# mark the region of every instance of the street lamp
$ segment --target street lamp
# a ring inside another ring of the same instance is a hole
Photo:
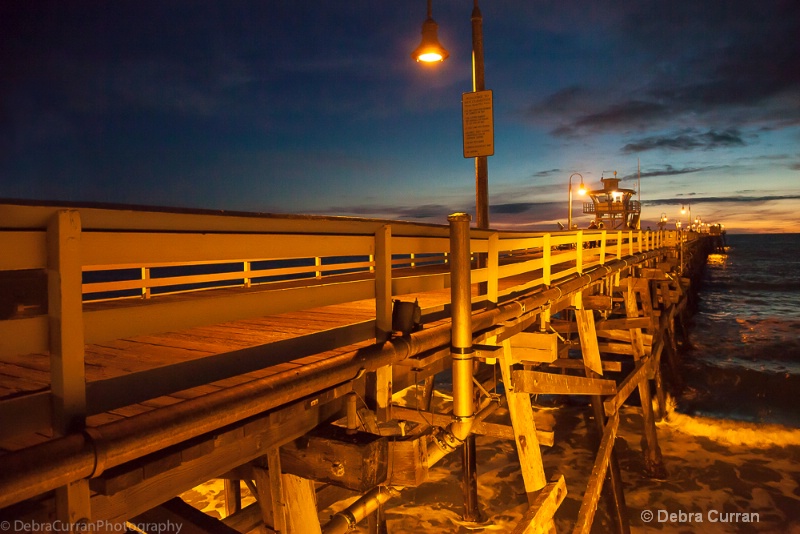
[[[471,433],[466,437],[462,448],[463,488],[465,503],[465,509],[463,517],[466,521],[479,522],[483,517],[479,507],[477,491],[477,475],[475,434]],[[450,55],[438,41],[438,26],[432,19],[432,0],[427,1],[427,17],[422,26],[422,41],[412,54],[412,58],[419,62],[441,62]],[[471,15],[472,27],[472,56],[473,92],[485,91],[482,16],[478,4],[478,0],[474,0],[474,7]],[[480,229],[489,229],[488,191],[488,164],[487,155],[475,156],[476,208],[476,226]],[[477,256],[477,267],[481,268],[487,266],[487,258],[484,252]],[[483,282],[479,287],[479,294],[485,294],[488,286]]]
[[[579,173],[574,173],[569,177],[568,194],[568,201],[569,205],[568,216],[568,230],[572,230],[572,219],[573,221],[572,212],[573,196],[572,181],[572,177],[576,175],[580,177],[581,181],[579,187],[579,195],[583,196],[586,192],[586,188],[584,184],[582,175]]]
[[[691,214],[691,206],[689,205],[682,205],[681,210],[681,214],[684,215],[688,212],[688,217],[687,222],[688,220],[688,226],[691,226],[692,221]]]
[[[439,42],[437,36],[438,26],[432,18],[432,0],[428,0],[427,7],[427,17],[422,26],[422,39],[420,44],[410,56],[417,61],[425,63],[440,62],[448,58],[449,54]],[[473,92],[485,91],[482,16],[478,4],[478,0],[474,0],[474,7],[471,15],[472,27],[472,50]],[[487,156],[476,156],[475,161],[476,183],[476,226],[480,229],[489,229],[488,191],[488,163]]]
[[[660,230],[664,230],[668,221],[667,214],[662,212],[661,217],[659,223],[659,228]]]
[[[420,44],[412,53],[412,58],[419,62],[428,63],[440,62],[449,57],[449,52],[438,42],[438,26],[432,17],[432,0],[428,0],[427,9],[427,17],[422,26],[422,39]]]

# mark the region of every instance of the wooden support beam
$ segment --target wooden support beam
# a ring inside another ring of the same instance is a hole
[[[624,318],[610,319],[598,321],[595,325],[597,332],[613,330],[628,330],[632,328],[647,328],[650,324],[649,317],[637,317],[633,318]]]
[[[224,479],[225,505],[226,516],[229,516],[241,510],[242,508],[241,481],[238,479]]]
[[[283,474],[281,478],[284,492],[284,500],[287,513],[287,534],[321,534],[321,527],[318,517],[315,495],[315,490],[313,481],[290,474]]]
[[[584,309],[599,310],[611,310],[613,307],[613,302],[611,296],[603,295],[594,295],[588,296],[584,295],[582,306]]]
[[[388,438],[373,434],[357,431],[350,434],[346,428],[333,425],[323,425],[315,429],[307,435],[281,447],[281,465],[284,473],[290,473],[304,478],[336,485],[364,493],[386,481],[389,461]]]
[[[654,360],[651,356],[648,360],[648,364],[643,366],[645,375],[636,382],[641,402],[644,438],[642,442],[643,452],[645,459],[645,475],[655,478],[664,478],[666,473],[660,448],[658,443],[650,391],[649,377],[654,373],[652,366]],[[650,319],[651,323],[650,327],[652,331],[656,332],[659,324],[654,312],[649,287],[649,280],[640,278],[630,283],[624,295],[627,314],[628,318],[639,317],[639,308],[636,295],[638,292],[641,302],[642,314]],[[640,360],[645,357],[645,351],[642,331],[638,328],[630,329],[634,360]]]
[[[390,463],[391,468],[387,485],[407,487],[414,487],[418,486],[427,480],[429,470],[427,453],[428,435],[422,435],[409,438],[394,440],[389,443]]]
[[[637,302],[635,284],[629,283],[624,293],[624,297],[626,312],[628,318],[634,318],[639,317],[639,310]],[[634,360],[640,360],[645,354],[641,328],[632,328],[630,329]]]
[[[594,315],[592,310],[580,309],[575,309],[576,321],[581,343],[581,349],[585,367],[602,376],[603,370],[595,327]]]
[[[125,519],[143,512],[170,498],[247,462],[263,456],[269,448],[280,446],[309,432],[322,420],[327,420],[340,414],[341,400],[322,405],[318,404],[308,409],[305,402],[299,401],[281,410],[235,426],[186,445],[177,447],[183,457],[180,465],[139,482],[131,486],[117,487],[113,495],[92,495],[92,521],[106,520],[112,522]]]
[[[555,361],[550,363],[547,367],[563,369],[573,369],[583,371],[585,366],[582,360],[564,358],[560,358]],[[621,362],[604,360],[602,362],[603,370],[613,372],[621,372],[622,368]]]
[[[548,363],[557,359],[557,348],[558,336],[554,333],[532,332],[521,332],[510,338],[512,365],[521,362],[529,362]]]
[[[554,531],[553,516],[563,501],[567,494],[567,489],[564,477],[563,475],[557,475],[541,490],[531,506],[525,513],[512,532],[512,534],[531,534],[548,533]]]
[[[603,402],[604,411],[607,416],[610,416],[617,412],[640,382],[647,379],[651,362],[649,357],[636,362],[635,370],[630,373],[620,384],[614,397],[608,399]]]
[[[668,280],[668,278],[664,271],[660,268],[642,268],[640,271],[641,278],[652,280]]]
[[[616,395],[616,381],[577,376],[526,370],[513,370],[510,374],[515,390],[531,394],[596,395]]]
[[[505,393],[513,427],[519,460],[525,488],[530,504],[534,502],[537,491],[546,486],[546,481],[540,448],[538,442],[530,397],[529,393],[517,389],[511,375],[512,350],[510,340],[506,339],[502,343],[504,349],[499,359],[503,382],[505,386]]]
[[[226,517],[222,519],[223,523],[242,534],[246,534],[259,527],[267,534],[274,534],[274,530],[264,525],[260,508],[258,502],[254,502],[232,515]],[[258,495],[254,490],[253,495]]]
[[[378,422],[383,423],[392,419],[392,402],[391,402],[393,383],[393,371],[391,365],[386,365],[366,374],[366,391],[365,400],[369,408],[374,412]]]
[[[586,491],[584,495],[573,534],[589,534],[590,532],[611,456],[619,423],[619,413],[614,413],[606,424],[596,459],[592,469]]]
[[[186,503],[177,496],[168,501],[129,520],[129,522],[148,534],[158,534],[159,531],[148,530],[147,525],[160,525],[165,528],[171,524],[182,534],[239,534],[239,532],[221,521],[197,509]],[[123,527],[119,532],[125,532]]]
[[[253,475],[256,488],[256,497],[261,516],[261,520],[266,527],[271,529],[276,532],[281,532],[280,528],[285,528],[285,518],[281,507],[281,514],[277,521],[281,524],[276,526],[275,512],[273,507],[272,490],[269,474],[269,470],[261,465],[253,465]]]
[[[273,527],[275,531],[284,534],[288,533],[288,522],[289,518],[286,503],[286,495],[284,490],[279,448],[274,448],[267,451],[266,458],[268,468],[266,474],[266,480],[260,475],[257,476],[257,487],[258,489],[260,479],[262,487],[266,481],[269,488],[269,497],[271,504]],[[265,497],[266,493],[262,494],[261,490],[259,490],[259,499]],[[267,518],[264,517],[265,523]]]

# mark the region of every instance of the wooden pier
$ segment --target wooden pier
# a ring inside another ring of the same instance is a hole
[[[628,529],[621,482],[613,448],[621,407],[635,390],[641,400],[646,476],[665,475],[654,422],[665,405],[661,368],[667,372],[675,349],[675,325],[685,311],[690,282],[685,273],[705,260],[702,237],[673,231],[606,230],[530,233],[470,229],[463,215],[437,226],[392,221],[10,204],[0,204],[0,469],[0,518],[42,524],[55,521],[109,526],[173,519],[197,532],[344,532],[363,519],[375,533],[381,530],[381,512],[402,488],[425,484],[429,467],[457,448],[468,458],[475,433],[515,440],[530,508],[516,532],[548,531],[567,490],[562,476],[544,471],[540,449],[560,440],[558,435],[535,427],[531,394],[589,396],[602,439],[574,531],[589,532],[604,485],[621,533]],[[229,517],[216,521],[175,497],[209,479],[226,478]],[[430,398],[438,376],[452,371],[452,413],[432,413]],[[322,525],[316,511],[355,493],[363,497]],[[245,481],[258,502],[242,509],[238,481]],[[467,514],[475,473],[465,462]],[[507,423],[491,422],[490,415],[502,406],[511,416]],[[413,406],[399,402],[401,397],[415,397]],[[410,387],[422,395],[402,395]]]

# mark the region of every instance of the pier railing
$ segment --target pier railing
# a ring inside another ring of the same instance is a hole
[[[110,340],[347,303],[365,303],[375,309],[371,319],[339,329],[336,335],[310,345],[321,351],[357,342],[384,338],[391,329],[392,300],[450,287],[449,270],[441,267],[449,260],[448,226],[345,218],[256,216],[87,208],[68,208],[0,204],[0,280],[11,273],[27,273],[32,284],[46,285],[10,301],[5,318],[0,316],[0,360],[18,361],[32,354],[50,354],[51,391],[1,391],[0,424],[6,434],[64,426],[58,423],[74,397],[83,416],[141,400],[133,393],[141,384],[134,378],[124,383],[99,381],[85,383],[83,371],[84,346]],[[667,231],[575,231],[544,233],[471,230],[471,254],[486,254],[486,267],[472,269],[472,284],[486,283],[486,295],[473,290],[473,302],[501,302],[516,293],[552,283],[612,260],[653,249],[675,246],[680,235]],[[422,307],[422,314],[443,313],[445,306]],[[38,302],[25,300],[30,295],[43,295]],[[209,382],[226,376],[204,375]],[[170,366],[159,371],[170,374]]]

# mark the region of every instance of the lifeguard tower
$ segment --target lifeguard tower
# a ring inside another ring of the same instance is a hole
[[[620,179],[616,177],[616,171],[614,171],[614,178],[601,177],[603,189],[587,191],[592,201],[583,204],[583,213],[594,215],[595,222],[598,226],[602,223],[605,228],[610,229],[630,228],[639,229],[641,205],[639,201],[631,200],[632,196],[636,194],[636,190],[621,188],[619,186]]]

